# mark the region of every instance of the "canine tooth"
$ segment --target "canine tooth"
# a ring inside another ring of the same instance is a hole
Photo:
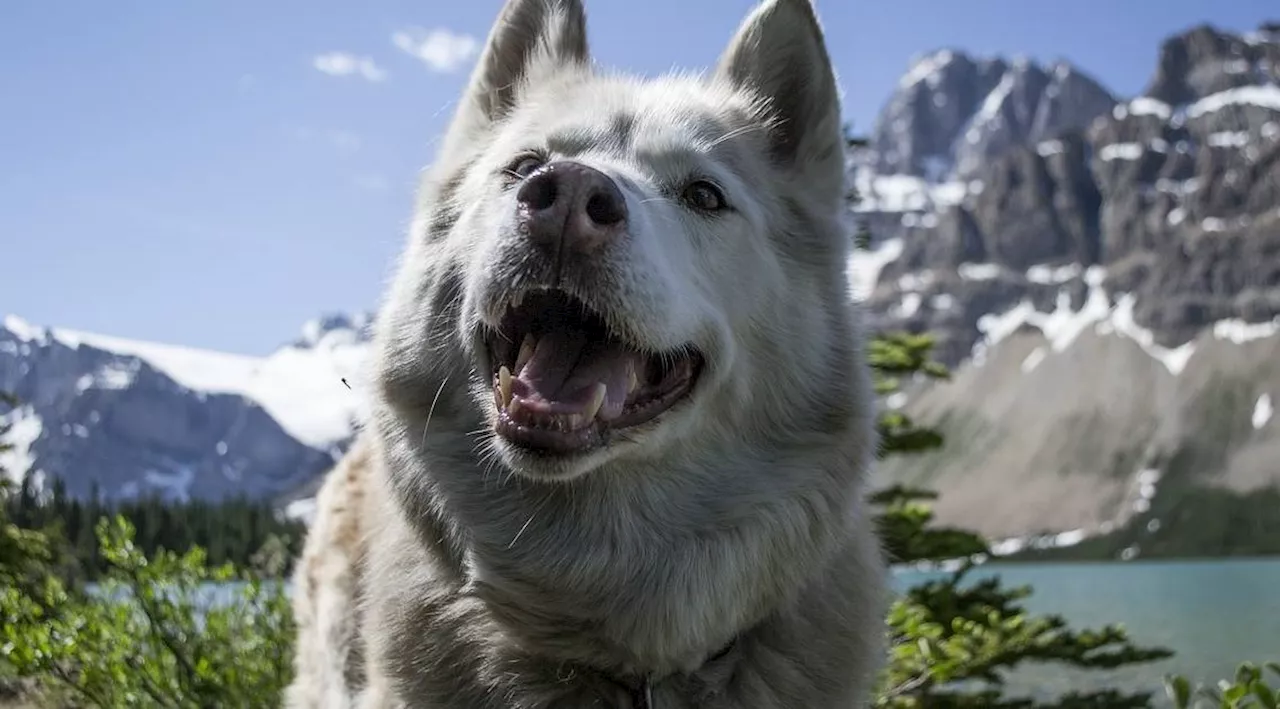
[[[634,368],[629,368],[629,374],[630,376],[628,388],[628,395],[636,391],[639,386],[639,382],[638,377]]]
[[[607,386],[604,382],[599,382],[595,385],[592,398],[582,415],[585,420],[593,420],[599,411],[605,399],[607,392]]]
[[[514,416],[521,410],[521,406],[519,400],[512,399],[507,406],[507,411],[509,416]]]
[[[526,334],[519,351],[515,366],[515,372],[518,374],[533,355],[536,348],[536,342],[532,334]]]
[[[579,414],[569,414],[567,417],[567,426],[568,430],[575,430],[581,427],[584,419],[583,415]]]
[[[499,381],[502,399],[504,407],[510,405],[512,398],[512,376],[510,371],[504,364],[499,371]]]

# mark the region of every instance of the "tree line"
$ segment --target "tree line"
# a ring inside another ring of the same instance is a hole
[[[299,521],[287,518],[267,500],[255,500],[242,496],[217,501],[195,500],[179,502],[166,500],[158,495],[115,501],[104,498],[95,484],[90,495],[83,499],[70,496],[62,479],[57,478],[44,490],[38,488],[29,474],[18,489],[3,500],[5,518],[22,529],[42,530],[62,541],[66,559],[73,567],[70,572],[85,580],[94,580],[108,569],[108,562],[102,556],[94,526],[104,517],[121,516],[135,529],[133,542],[143,554],[151,556],[163,549],[181,553],[196,546],[203,549],[211,565],[230,563],[242,567],[252,564],[263,547],[277,547],[292,560],[300,553],[306,527]]]

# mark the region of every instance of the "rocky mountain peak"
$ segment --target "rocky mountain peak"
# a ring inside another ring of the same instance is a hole
[[[873,131],[871,145],[877,156],[873,167],[878,173],[910,175],[932,182],[972,176],[987,161],[1014,146],[1048,138],[1068,130],[1083,128],[1095,117],[1110,110],[1116,100],[1092,78],[1061,60],[1046,67],[1025,56],[1011,58],[980,58],[949,47],[915,58],[882,112]]]
[[[366,312],[352,314],[346,313],[326,313],[303,324],[301,337],[292,342],[291,346],[302,349],[330,349],[340,346],[346,346],[368,342],[372,336],[370,331],[373,321],[373,314]]]
[[[1168,39],[1161,46],[1155,75],[1145,93],[1150,97],[1171,105],[1187,104],[1230,89],[1254,85],[1280,82],[1280,32],[1276,32],[1274,23],[1265,23],[1257,31],[1243,36],[1221,30],[1209,24],[1201,24]]]

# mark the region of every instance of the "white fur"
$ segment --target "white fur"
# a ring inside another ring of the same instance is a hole
[[[851,241],[842,226],[843,146],[834,78],[809,0],[767,0],[747,17],[713,73],[640,80],[591,67],[579,0],[509,0],[497,21],[437,159],[424,181],[413,231],[378,320],[375,415],[351,464],[334,472],[299,570],[299,661],[290,707],[344,707],[327,689],[341,665],[350,685],[368,685],[362,706],[572,707],[625,706],[627,677],[650,676],[657,707],[847,707],[866,700],[882,649],[883,565],[862,494],[874,447],[872,399],[855,311],[847,299],[843,268]],[[609,443],[581,456],[537,457],[492,433],[496,415],[489,373],[480,371],[477,331],[494,326],[515,291],[544,283],[545,267],[517,229],[514,189],[502,169],[527,149],[593,166],[619,183],[629,210],[625,237],[564,276],[559,286],[601,311],[616,334],[656,352],[695,346],[708,365],[690,396],[649,423],[615,432]],[[733,209],[711,215],[691,209],[678,198],[684,184],[699,177],[717,181]]]

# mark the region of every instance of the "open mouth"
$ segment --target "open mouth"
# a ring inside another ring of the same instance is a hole
[[[497,416],[495,431],[513,444],[535,451],[561,455],[584,451],[605,444],[610,432],[648,422],[686,397],[693,388],[704,360],[692,347],[666,352],[645,351],[625,342],[610,331],[604,319],[579,300],[559,290],[538,290],[525,293],[508,309],[499,328],[486,336]]]

